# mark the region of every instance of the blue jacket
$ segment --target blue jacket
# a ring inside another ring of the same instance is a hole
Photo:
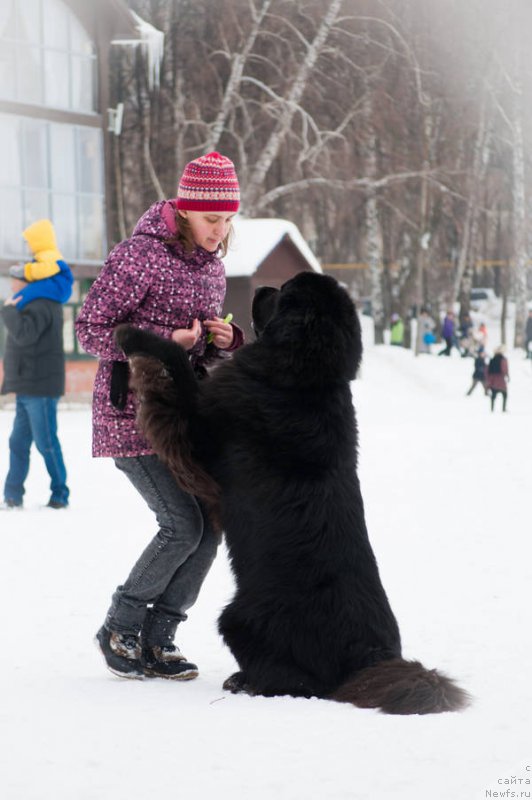
[[[62,260],[58,260],[57,263],[60,269],[59,273],[47,278],[32,282],[14,295],[16,297],[21,297],[21,299],[16,305],[16,309],[21,310],[29,303],[36,299],[47,299],[62,304],[66,303],[72,294],[73,279],[73,275],[67,263]]]

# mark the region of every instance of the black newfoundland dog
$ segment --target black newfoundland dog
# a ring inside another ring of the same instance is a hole
[[[169,465],[180,485],[205,500],[225,533],[236,583],[235,596],[219,617],[219,630],[241,668],[223,684],[228,690],[268,696],[283,695],[326,698],[395,714],[420,714],[456,710],[467,705],[468,695],[447,677],[416,662],[403,660],[398,626],[381,583],[375,557],[368,539],[357,471],[357,430],[350,387],[362,355],[360,326],[352,300],[332,277],[302,272],[278,290],[264,287],[256,291],[252,316],[257,337],[202,381],[198,381],[181,346],[129,326],[119,326],[115,339],[132,361],[132,384],[140,396],[140,423],[159,456]]]

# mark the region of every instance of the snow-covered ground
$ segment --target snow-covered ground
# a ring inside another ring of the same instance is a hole
[[[0,586],[3,644],[0,665],[0,797],[8,800],[144,800],[148,797],[249,800],[437,800],[500,797],[502,791],[532,792],[531,697],[530,683],[532,558],[530,541],[532,412],[532,365],[518,352],[510,353],[509,413],[491,412],[479,386],[471,397],[465,397],[472,370],[472,359],[417,357],[402,349],[367,345],[361,377],[353,386],[361,435],[361,477],[369,529],[385,585],[402,630],[405,655],[450,672],[475,698],[467,712],[423,717],[391,717],[321,700],[252,698],[225,694],[220,686],[235,664],[215,631],[216,616],[231,592],[232,583],[224,552],[220,553],[188,622],[179,630],[179,643],[189,658],[200,664],[200,679],[187,683],[119,680],[107,672],[92,643],[116,584],[121,581],[155,529],[150,513],[109,460],[91,461],[89,409],[62,409],[59,420],[72,491],[71,509],[59,512],[41,508],[48,498],[46,475],[37,455],[33,458],[24,512],[0,512],[2,551]],[[5,474],[12,409],[0,410],[0,478]]]

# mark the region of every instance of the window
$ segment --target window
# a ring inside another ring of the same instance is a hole
[[[0,160],[0,257],[11,259],[24,259],[27,254],[22,232],[27,225],[39,218],[50,218],[56,229],[59,247],[67,261],[102,261],[106,246],[104,227],[104,186],[102,170],[103,156],[102,133],[100,129],[0,114],[0,152],[7,154],[7,158]]]
[[[75,16],[62,0],[0,0],[0,98],[72,111],[95,112],[95,55],[93,43]]]

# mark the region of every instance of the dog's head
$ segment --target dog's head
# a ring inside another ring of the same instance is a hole
[[[252,310],[253,323],[256,334],[266,346],[276,349],[279,369],[286,373],[287,382],[297,383],[301,385],[333,380],[350,380],[354,378],[360,362],[362,351],[360,324],[354,305],[345,289],[331,276],[310,272],[302,272],[284,284],[280,290],[269,287],[261,287],[255,291]]]

